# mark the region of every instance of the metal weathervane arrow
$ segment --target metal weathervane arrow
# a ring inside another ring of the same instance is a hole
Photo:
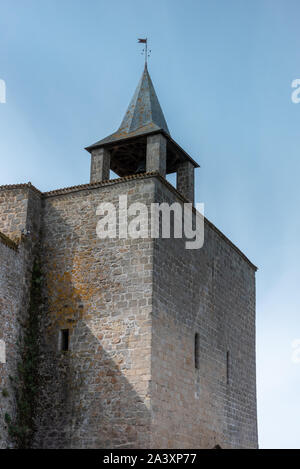
[[[147,66],[147,60],[149,56],[150,58],[151,50],[148,51],[148,47],[147,38],[138,38],[138,43],[146,44],[145,45],[145,46],[143,50],[142,49],[142,54],[146,55],[145,56],[145,66]]]

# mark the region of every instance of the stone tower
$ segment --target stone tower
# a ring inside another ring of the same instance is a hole
[[[6,363],[0,363],[1,371],[0,385],[12,393],[7,374],[15,375],[18,351],[13,345],[18,332],[18,319],[27,315],[34,258],[38,258],[42,269],[41,302],[39,309],[39,359],[37,373],[39,386],[35,400],[31,446],[45,448],[212,448],[218,444],[223,448],[257,448],[255,348],[255,267],[237,247],[205,218],[205,245],[199,250],[186,250],[184,238],[99,238],[96,233],[99,203],[107,202],[117,205],[120,195],[126,195],[129,203],[142,202],[148,207],[153,203],[194,202],[194,169],[199,166],[171,137],[146,66],[140,81],[120,127],[116,132],[87,148],[91,155],[91,180],[88,184],[42,193],[29,184],[0,187],[0,282],[1,319],[6,325],[0,333],[7,350]],[[19,408],[14,399],[6,401],[1,397],[1,420],[5,412],[16,418]],[[1,447],[11,444],[3,423]],[[166,175],[177,172],[176,188],[167,182]],[[13,287],[16,271],[19,276],[17,294]],[[110,180],[110,169],[120,177]]]

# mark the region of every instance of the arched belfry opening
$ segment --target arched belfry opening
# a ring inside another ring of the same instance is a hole
[[[188,200],[194,203],[194,169],[200,166],[171,138],[167,124],[146,65],[144,71],[121,124],[117,131],[85,149],[91,153],[91,182],[100,182],[109,179],[110,170],[122,177],[143,173],[158,172],[164,179],[168,174],[177,173],[177,190]]]

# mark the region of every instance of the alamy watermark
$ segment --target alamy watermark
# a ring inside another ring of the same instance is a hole
[[[300,103],[300,79],[298,78],[299,79],[294,79],[291,84],[291,87],[295,89],[294,90],[291,95],[291,99],[294,104],[296,104]]]
[[[6,102],[6,84],[4,80],[2,79],[0,79],[0,103],[5,104]]]
[[[111,238],[128,239],[147,238],[181,238],[185,240],[185,249],[200,249],[204,243],[204,203],[196,204],[196,211],[191,203],[184,203],[174,202],[173,204],[163,203],[151,203],[150,206],[140,202],[133,203],[128,205],[127,195],[120,195],[117,203],[106,202],[102,203],[97,207],[96,214],[101,217],[97,224],[96,231],[98,238],[102,239]]]
[[[291,345],[293,350],[291,358],[292,362],[296,364],[300,364],[300,339],[294,339]]]

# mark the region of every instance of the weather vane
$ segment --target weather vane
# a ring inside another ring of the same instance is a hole
[[[145,65],[147,65],[147,60],[150,56],[151,52],[151,50],[148,50],[147,38],[139,38],[138,41],[138,43],[142,43],[146,45],[145,46],[143,50],[142,49],[142,54],[146,55],[145,56]]]

